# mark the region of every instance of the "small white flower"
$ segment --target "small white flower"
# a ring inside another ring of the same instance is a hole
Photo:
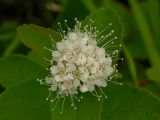
[[[66,67],[67,65],[66,71],[71,72],[72,72],[76,70],[76,65],[71,63],[72,64],[67,64]]]
[[[80,85],[80,91],[83,93],[88,91],[89,90],[87,86],[82,85],[81,87]]]
[[[63,80],[62,76],[59,74],[58,74],[54,76],[55,82],[62,82]]]
[[[98,48],[95,53],[97,53],[95,54],[99,57],[105,56],[105,49],[103,48]]]
[[[69,32],[67,35],[68,39],[71,41],[76,41],[78,38],[78,34],[75,32]]]
[[[45,79],[47,84],[52,84],[53,82],[53,78],[49,77],[46,77]]]
[[[77,58],[76,65],[79,66],[80,66],[84,65],[87,61],[85,54],[81,53],[77,56]]]
[[[55,81],[54,84],[51,85],[51,89],[52,91],[56,91],[58,86],[57,87],[57,83]]]
[[[52,53],[53,61],[54,59],[57,63],[61,55],[59,51],[53,51]]]
[[[64,49],[64,45],[60,42],[57,42],[56,46],[57,44],[57,50],[62,51]]]
[[[65,67],[63,63],[60,61],[58,61],[57,65],[58,69],[63,69]]]
[[[50,68],[51,74],[56,75],[59,71],[57,67],[58,66],[51,66]]]

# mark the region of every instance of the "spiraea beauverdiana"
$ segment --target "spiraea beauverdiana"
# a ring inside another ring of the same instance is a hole
[[[67,24],[67,22],[65,19],[65,24],[67,27],[68,31],[63,31],[60,23],[59,22],[62,39],[60,42],[55,43],[55,47],[52,49],[45,48],[51,51],[52,57],[50,61],[51,65],[49,69],[50,73],[46,78],[42,80],[37,79],[42,84],[48,85],[49,87],[50,95],[46,98],[52,102],[55,102],[54,110],[59,101],[62,100],[62,109],[61,113],[62,113],[65,100],[65,97],[70,97],[71,101],[71,106],[76,110],[76,105],[74,104],[74,100],[79,101],[83,98],[83,93],[90,92],[94,96],[96,96],[99,101],[102,97],[107,98],[106,94],[103,92],[102,88],[106,87],[108,81],[115,82],[111,80],[114,76],[112,74],[116,72],[116,68],[117,64],[113,64],[114,59],[114,55],[119,52],[119,44],[113,52],[109,52],[109,48],[116,46],[111,46],[118,37],[113,35],[114,31],[113,29],[107,34],[103,36],[103,32],[107,29],[112,27],[112,23],[108,23],[108,25],[103,30],[99,31],[93,25],[94,21],[91,19],[89,25],[82,26],[82,23],[75,18],[76,25],[75,23],[74,29],[70,29]],[[50,97],[52,93],[56,93],[56,96],[54,98]],[[110,37],[111,39],[105,42],[106,37]],[[50,35],[48,36],[55,42],[52,36]],[[103,45],[99,46],[103,41]],[[81,94],[81,96],[78,95]],[[120,84],[122,83],[117,83]]]

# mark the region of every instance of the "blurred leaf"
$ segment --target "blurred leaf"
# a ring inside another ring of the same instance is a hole
[[[135,65],[137,77],[138,84],[143,81],[145,82],[146,79],[147,81],[146,71],[145,73],[146,69],[146,68],[143,64],[135,62]],[[120,67],[119,71],[122,75],[124,80],[126,81],[124,82],[130,82],[128,83],[132,82],[132,78],[131,80],[132,76],[127,64],[128,64],[128,61],[126,60],[124,60],[122,66],[121,64],[119,65]]]
[[[16,30],[17,24],[13,22],[9,21],[7,21],[3,23],[0,28],[0,41],[5,41],[6,40],[13,39],[16,35]]]
[[[124,27],[124,34],[125,32],[124,37],[126,39],[133,28],[134,26],[133,17],[129,12],[128,8],[124,5],[118,2],[114,1],[109,3],[111,4],[108,6],[107,4],[106,6],[113,9],[114,11],[115,9],[115,11],[118,15],[119,16],[120,16],[124,24],[123,23]]]
[[[1,24],[0,33],[4,33],[14,31],[16,31],[17,23],[10,21],[4,21],[2,25]]]
[[[56,32],[53,30],[46,28],[41,27],[34,25],[24,25],[19,27],[18,28],[18,37],[26,46],[30,48],[34,51],[38,53],[40,55],[44,57],[48,57],[47,58],[51,57],[50,51],[46,49],[43,48],[46,47],[50,49],[53,49],[52,43],[53,44],[55,45],[55,42],[56,42],[60,40],[61,38],[60,34]],[[50,34],[54,40],[55,41],[54,43],[51,39]]]
[[[16,32],[11,32],[7,33],[0,33],[0,41],[4,41],[7,40],[12,39],[16,36]]]
[[[46,97],[48,91],[47,90],[45,87],[41,87],[38,83],[39,82],[35,83],[34,81],[30,81],[26,83],[21,85],[14,88],[12,88],[0,94],[0,119],[3,120],[42,120],[51,120],[51,113],[50,111],[48,102],[45,101],[45,97]],[[25,79],[25,76],[24,77]]]
[[[144,16],[140,7],[137,1],[138,0],[129,0],[129,2],[131,6],[134,16],[138,26],[140,32],[142,37],[143,37],[143,41],[148,55],[150,62],[152,65],[153,66],[158,67],[156,66],[160,67],[160,58],[153,42],[153,37],[152,37],[150,29],[146,19],[145,20],[145,16]]]
[[[1,59],[0,60],[0,83],[2,83],[2,85],[8,88],[10,88],[20,84],[26,81],[33,80],[31,79],[36,79],[44,77],[46,74],[47,73],[45,69],[38,65],[37,64],[26,57],[21,55],[14,55]]]
[[[154,81],[160,83],[160,68],[149,68],[146,72],[147,75],[149,79]]]
[[[94,2],[94,0],[86,0],[88,1],[84,0],[81,0],[88,10],[91,12],[95,11],[97,7],[96,6]]]
[[[142,9],[146,19],[150,26],[152,35],[154,39],[154,42],[159,51],[160,54],[160,40],[159,42],[160,36],[159,32],[160,30],[160,22],[159,24],[160,18],[160,13],[159,15],[160,7],[159,2],[160,2],[159,0],[155,0],[153,3],[153,0],[145,0],[147,1],[143,1],[139,3]]]
[[[129,36],[128,40],[124,41],[126,46],[134,58],[137,59],[146,60],[148,57],[145,47],[142,40],[143,39],[138,31],[134,31],[136,32],[131,32],[133,33]]]
[[[124,44],[122,48],[124,53],[127,60],[128,66],[130,70],[130,72],[132,76],[132,78],[136,86],[138,84],[137,81],[137,76],[135,63],[130,53],[125,45]]]
[[[107,52],[111,51],[109,52],[113,53],[113,51],[119,49],[119,45],[120,46],[122,42],[123,32],[123,28],[122,23],[119,17],[120,16],[118,16],[110,9],[102,9],[98,10],[89,16],[88,15],[82,24],[82,26],[88,25],[89,27],[91,23],[90,21],[92,19],[94,22],[92,26],[97,28],[97,29],[99,32],[97,37],[97,41],[99,45],[100,46],[104,47],[106,51]],[[111,33],[112,30],[114,30],[114,31],[111,36],[106,36]],[[111,41],[115,42],[113,43],[109,46],[107,45],[112,42]],[[105,36],[104,37],[102,40],[101,36]],[[117,37],[117,39],[114,38]],[[111,24],[113,25],[108,25]],[[113,46],[115,47],[112,47]],[[116,60],[116,57],[115,58]]]
[[[150,6],[146,9],[148,10],[151,21],[152,28],[153,30],[153,35],[155,36],[154,39],[155,37],[155,42],[159,51],[160,54],[160,33],[159,35],[160,29],[160,21],[159,23],[160,19],[160,12],[159,14],[160,10],[160,1],[158,0],[154,0],[154,3],[152,0],[148,0],[148,6]]]
[[[78,20],[83,20],[87,14],[88,15],[90,13],[89,11],[83,3],[82,0],[63,0],[62,4],[63,8],[63,10],[59,17],[58,18],[57,22],[63,23],[65,21],[63,20],[68,20],[68,26],[71,28],[73,28],[74,24],[75,26],[75,22],[74,18],[78,18]],[[55,23],[55,27],[53,28],[58,28],[58,27]]]

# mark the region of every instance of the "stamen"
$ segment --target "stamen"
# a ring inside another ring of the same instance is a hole
[[[104,96],[107,100],[107,96],[103,91],[99,85],[98,87],[103,95],[104,95]]]
[[[69,27],[67,23],[67,20],[64,20],[66,28],[68,29],[68,31],[69,33],[71,29]]]
[[[105,36],[106,37],[103,36],[99,39],[97,41],[98,44],[103,43],[101,42],[105,42],[103,41],[114,33],[114,30],[110,30],[112,31]],[[112,41],[114,40],[109,40]]]
[[[102,31],[97,34],[97,36],[98,36],[104,32],[104,31],[108,29],[108,27],[112,25],[112,23],[109,23]]]
[[[48,62],[52,61],[51,60],[45,57],[42,58]]]
[[[74,103],[73,97],[74,96],[70,95],[71,102],[71,106],[76,110],[77,108]]]
[[[56,107],[57,106],[59,101],[61,98],[62,97],[58,98],[55,104],[55,106],[50,110],[53,111],[54,111]]]
[[[63,96],[63,99],[61,111],[60,113],[62,114],[63,112],[65,100],[65,96]]]
[[[46,47],[42,47],[45,49],[49,51],[49,52],[53,52],[53,50]]]
[[[66,36],[65,35],[62,29],[61,23],[59,22],[58,24],[60,29],[60,33],[62,33],[62,36]]]
[[[106,48],[104,47],[110,46],[106,43],[101,47],[103,47]],[[112,41],[114,40],[117,39],[117,36],[116,36],[109,41]],[[106,45],[107,45],[108,46],[106,46]]]
[[[111,82],[122,86],[124,84],[122,83],[117,82],[115,81],[109,80],[107,79],[108,82]]]

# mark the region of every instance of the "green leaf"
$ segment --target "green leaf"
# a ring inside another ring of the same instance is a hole
[[[155,47],[155,44],[153,42],[153,38],[151,34],[150,27],[149,29],[149,24],[148,24],[146,19],[145,18],[144,14],[143,14],[141,9],[139,5],[137,0],[129,0],[129,2],[131,6],[131,8],[133,12],[134,16],[138,26],[138,28],[142,37],[143,37],[143,42],[145,46],[150,62],[153,65],[151,66],[158,67],[156,66],[160,67],[160,58],[158,52]]]
[[[61,39],[61,38],[60,34],[50,29],[41,27],[34,25],[24,25],[22,26],[21,26],[17,28],[18,32],[18,37],[26,46],[30,48],[34,51],[41,55],[41,56],[49,58],[51,55],[50,51],[49,51],[46,49],[43,48],[46,47],[50,49],[53,49],[52,43],[53,44],[55,45],[55,42],[60,41]],[[54,40],[55,41],[54,43],[51,39],[50,34]]]
[[[155,42],[159,51],[160,54],[160,40],[159,42],[160,38],[160,34],[159,33],[160,29],[160,25],[159,20],[160,22],[160,16],[159,12],[160,8],[160,6],[159,2],[160,4],[159,0],[155,0],[154,2],[151,0],[146,1],[147,3],[146,7],[147,9],[146,10],[148,13],[151,20],[150,20],[152,27],[153,31],[153,35],[155,39]]]
[[[0,119],[3,120],[51,120],[51,113],[50,111],[48,102],[46,102],[45,98],[48,92],[46,88],[39,85],[38,82],[30,81],[29,81],[26,83],[11,89],[7,90],[1,94],[0,95]]]
[[[106,52],[115,50],[119,48],[119,46],[121,43],[123,32],[123,28],[122,23],[119,17],[119,16],[116,15],[115,12],[114,12],[110,9],[100,9],[88,16],[86,18],[82,24],[83,26],[87,25],[90,26],[90,20],[91,18],[94,22],[92,26],[98,28],[96,29],[100,32],[99,33],[97,40],[97,42],[99,38],[100,39],[102,40],[99,41],[98,44],[98,45],[105,48],[106,50]],[[104,39],[102,39],[101,38],[101,36],[105,36],[104,37],[110,33],[111,33],[112,30],[114,30],[114,32],[111,36],[107,37]],[[113,40],[114,43],[112,45],[108,46],[107,45],[109,44],[104,44],[110,41]],[[111,23],[113,25],[108,25]],[[117,39],[114,38],[117,37]],[[113,46],[115,47],[110,47]]]
[[[109,84],[107,88],[104,90],[108,97],[108,99],[104,99],[100,101],[97,101],[97,98],[92,95],[91,93],[83,94],[83,98],[81,102],[77,104],[77,110],[73,110],[70,105],[69,99],[68,97],[67,102],[65,102],[64,110],[62,115],[60,115],[60,111],[62,106],[62,102],[60,100],[58,107],[54,112],[53,110],[53,116],[52,120],[59,120],[57,119],[61,118],[61,120],[112,120],[155,120],[159,120],[160,108],[160,99],[154,96],[149,92],[145,90],[132,87],[128,85],[124,85],[122,86],[114,84]]]
[[[149,68],[146,72],[147,75],[149,79],[154,81],[160,83],[160,75],[159,71],[160,73],[160,68]]]
[[[45,67],[49,65],[47,64],[49,64],[47,60],[43,60],[45,59],[40,56],[40,55],[33,51],[32,51],[28,53],[28,57],[33,61],[37,63],[43,67],[43,68],[47,68]]]
[[[154,96],[149,92],[145,90],[141,89],[134,88],[130,86],[126,85],[121,86],[117,85],[113,85],[109,84],[107,90],[106,90],[108,97],[108,98],[105,102],[104,100],[102,115],[101,120],[159,120],[160,108],[160,99]]]
[[[35,79],[42,78],[47,74],[47,70],[46,70],[37,64],[26,57],[21,55],[14,55],[1,59],[0,60],[0,83],[2,83],[2,85],[8,88],[10,88],[14,86],[18,85],[26,81],[32,80]]]
[[[71,102],[70,96],[66,97],[65,100],[66,98],[64,106],[63,114],[60,114],[61,110],[62,110],[62,106],[63,100],[60,100],[60,101],[52,115],[52,120],[59,120],[57,119],[61,118],[61,120],[98,120],[97,118],[99,117],[100,107],[99,109],[100,104],[99,103],[101,102],[97,101],[97,98],[95,97],[90,93],[84,93],[86,94],[82,94],[83,98],[81,101],[82,102],[77,102],[77,99],[76,101],[74,97],[74,102],[77,109],[76,110],[72,107],[71,106],[72,103]],[[89,114],[92,114],[90,117]],[[79,97],[82,95],[77,96]]]

